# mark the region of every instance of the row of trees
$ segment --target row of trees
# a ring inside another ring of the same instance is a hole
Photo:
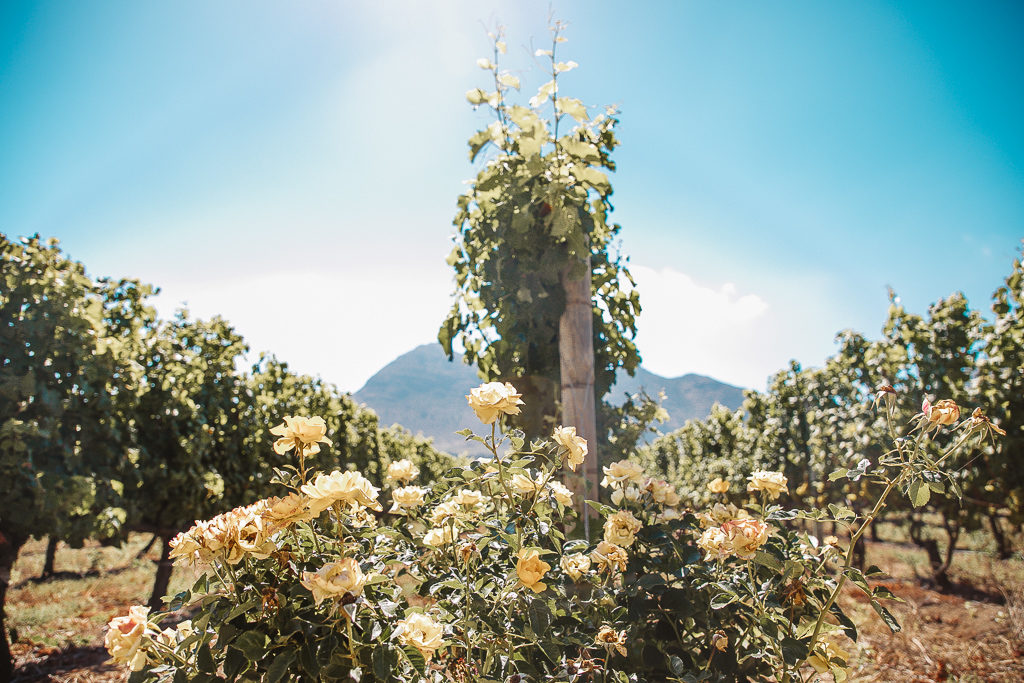
[[[246,342],[224,319],[196,320],[183,310],[170,320],[161,320],[147,301],[155,289],[134,280],[94,280],[80,263],[65,256],[55,240],[13,239],[0,235],[0,491],[0,611],[18,551],[30,537],[48,536],[76,546],[90,538],[117,543],[131,530],[149,531],[163,539],[164,552],[152,598],[159,603],[170,575],[166,540],[192,523],[269,494],[273,467],[285,462],[270,449],[268,429],[290,414],[323,415],[334,446],[320,452],[318,467],[354,467],[379,484],[389,462],[408,457],[431,477],[450,467],[450,457],[437,452],[428,441],[397,428],[382,429],[375,415],[318,378],[298,375],[271,355],[246,370]],[[11,662],[5,636],[0,647],[0,679]]]
[[[760,469],[779,470],[788,476],[791,502],[822,509],[831,503],[858,508],[873,494],[862,479],[843,480],[843,486],[828,479],[836,469],[857,470],[877,463],[887,430],[882,411],[874,408],[876,392],[886,384],[905,397],[952,398],[968,412],[977,406],[996,419],[1008,433],[957,470],[955,481],[964,498],[930,495],[945,490],[938,480],[922,493],[930,500],[923,510],[890,505],[888,516],[905,524],[911,539],[929,553],[934,581],[941,585],[949,583],[947,573],[957,544],[965,531],[988,528],[1004,558],[1013,552],[1007,535],[1024,523],[1024,468],[1018,466],[1024,453],[1024,267],[1018,258],[1004,284],[993,295],[990,316],[984,316],[959,293],[935,303],[923,317],[905,310],[894,293],[880,339],[870,340],[850,329],[837,335],[839,350],[819,368],[803,368],[795,362],[771,378],[766,392],[747,392],[743,406],[734,412],[717,405],[708,419],[692,421],[643,448],[639,457],[673,481],[694,506],[706,505],[716,497],[705,485],[717,476],[731,482],[731,492],[741,495],[749,472]],[[944,552],[928,533],[925,521],[939,519],[947,537]],[[905,408],[900,418],[906,424],[914,415]]]

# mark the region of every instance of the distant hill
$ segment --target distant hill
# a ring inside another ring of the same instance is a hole
[[[478,444],[468,444],[454,432],[471,426],[480,433],[479,424],[464,398],[470,389],[481,384],[475,368],[464,364],[459,356],[450,363],[437,343],[418,347],[394,360],[371,377],[352,397],[374,410],[378,414],[383,425],[399,424],[413,432],[434,438],[435,447],[454,453],[483,454]],[[640,368],[633,378],[622,372],[611,391],[612,401],[620,403],[626,393],[633,394],[643,388],[655,399],[662,390],[666,394],[662,405],[670,415],[670,421],[660,427],[662,431],[671,431],[683,425],[686,420],[706,417],[716,402],[733,409],[738,408],[743,400],[742,389],[701,375],[689,374],[675,378],[665,378]]]

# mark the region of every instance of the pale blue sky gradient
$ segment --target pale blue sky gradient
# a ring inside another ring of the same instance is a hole
[[[544,78],[531,68],[533,48],[546,43],[547,2],[172,2],[9,2],[0,4],[0,232],[55,236],[96,275],[136,276],[165,288],[160,305],[167,313],[184,300],[197,315],[225,314],[253,344],[353,391],[390,358],[432,338],[449,303],[452,276],[445,265],[455,198],[476,170],[466,159],[465,139],[488,118],[465,103],[464,92],[486,82],[474,59],[489,54],[485,26],[506,25],[510,67],[524,78],[524,101]],[[639,341],[648,368],[669,376],[695,371],[754,388],[791,357],[816,365],[833,350],[833,334],[846,326],[877,335],[891,285],[914,311],[959,289],[980,309],[1008,271],[1024,231],[1024,7],[1020,3],[560,2],[554,9],[569,25],[563,56],[581,64],[563,80],[564,94],[623,108],[614,199],[624,252],[632,256],[645,306]]]

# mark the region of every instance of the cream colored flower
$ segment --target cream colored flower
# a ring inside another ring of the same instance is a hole
[[[275,497],[268,500],[268,508],[263,517],[275,528],[282,528],[294,523],[311,520],[316,515],[308,508],[307,499],[300,493],[293,492],[282,498]]]
[[[116,617],[109,622],[107,632],[104,639],[104,644],[111,657],[117,664],[127,664],[131,671],[139,671],[145,668],[148,657],[146,647],[147,635],[155,635],[157,629],[148,622],[149,607],[134,606],[129,609],[128,616]]]
[[[309,499],[309,509],[318,514],[332,505],[336,502],[351,503],[370,508],[378,511],[382,509],[378,501],[379,489],[374,486],[358,472],[352,471],[335,471],[329,474],[319,474],[313,482],[303,485],[301,490]]]
[[[470,394],[466,397],[469,404],[479,419],[485,424],[493,424],[502,414],[515,415],[520,413],[519,405],[524,405],[520,395],[510,383],[490,382],[471,390]]]
[[[780,472],[762,471],[754,471],[748,478],[747,492],[753,492],[762,491],[767,495],[770,500],[776,500],[782,493],[787,491],[787,478]]]
[[[458,529],[449,523],[441,527],[436,527],[428,530],[423,539],[424,544],[431,547],[439,547],[453,542],[458,534]]]
[[[658,480],[652,479],[648,481],[646,488],[650,491],[655,502],[671,507],[679,504],[681,499],[674,486],[663,480]]]
[[[749,517],[749,514],[744,510],[730,503],[728,504],[717,503],[709,510],[695,514],[699,523],[702,528],[706,529],[717,526],[734,519],[744,519]]]
[[[236,542],[241,550],[257,559],[266,559],[278,548],[269,538],[271,532],[262,515],[256,514],[253,510],[239,516],[236,528]]]
[[[707,487],[710,492],[718,494],[724,494],[728,492],[731,484],[719,477],[717,477],[707,484]]]
[[[414,480],[419,474],[419,468],[407,459],[403,459],[396,462],[391,463],[388,467],[386,478],[390,481],[408,482]]]
[[[442,637],[443,633],[443,628],[441,624],[428,615],[421,613],[414,613],[397,622],[396,632],[400,641],[404,645],[410,645],[420,651],[425,660],[429,661],[435,652],[445,645]]]
[[[406,486],[392,491],[392,500],[393,504],[390,511],[394,513],[404,514],[410,510],[421,506],[424,502],[424,496],[429,491],[425,488],[416,486]]]
[[[838,644],[829,638],[827,638],[817,644],[812,654],[808,657],[807,662],[814,668],[817,673],[821,674],[830,670],[830,662],[834,668],[847,670],[849,661],[849,654],[843,650]]]
[[[617,631],[609,626],[602,626],[595,639],[595,644],[606,649],[610,652],[614,649],[625,657],[627,653],[625,646],[626,639],[624,631]]]
[[[298,416],[284,418],[284,423],[269,430],[271,434],[281,437],[274,443],[273,447],[276,453],[283,454],[293,449],[298,445],[304,454],[311,455],[319,453],[321,443],[331,445],[331,441],[326,438],[326,424],[322,417],[307,418]]]
[[[431,511],[429,518],[434,525],[440,525],[450,518],[456,517],[460,511],[459,505],[453,499],[439,504]]]
[[[576,429],[573,425],[568,427],[560,426],[555,429],[552,437],[555,442],[565,449],[566,453],[568,467],[574,471],[585,459],[588,453],[588,445],[585,439],[576,434]]]
[[[578,581],[585,574],[589,572],[591,565],[591,561],[589,557],[582,553],[575,553],[570,555],[563,555],[560,561],[560,565],[563,571],[574,581]]]
[[[678,509],[671,507],[667,507],[657,516],[656,521],[660,523],[678,519],[681,519],[683,515]]]
[[[601,541],[598,545],[591,553],[591,559],[597,564],[599,569],[613,574],[616,570],[624,571],[628,563],[628,555],[626,550],[615,544],[605,541]]]
[[[339,561],[326,564],[316,572],[303,572],[300,583],[312,592],[316,605],[327,599],[340,598],[347,594],[357,596],[362,593],[366,578],[355,559],[350,557],[346,557]]]
[[[930,425],[950,425],[955,423],[960,418],[960,410],[957,404],[951,399],[942,399],[933,404],[925,400],[922,407],[922,412]]]
[[[732,544],[728,534],[719,527],[712,527],[705,530],[697,542],[698,547],[702,549],[705,553],[705,560],[709,561],[714,560],[724,560],[731,556],[732,552]]]
[[[536,492],[538,487],[535,481],[528,476],[521,474],[516,474],[511,478],[510,483],[515,492],[521,495],[530,495]]]
[[[641,490],[636,486],[630,486],[623,488],[615,488],[610,495],[611,502],[615,505],[621,505],[624,499],[625,500],[632,503],[638,501],[641,496]]]
[[[540,593],[546,589],[546,584],[540,581],[551,568],[549,564],[540,559],[539,552],[535,549],[522,549],[519,554],[516,569],[520,582],[535,593]]]
[[[637,463],[627,460],[621,460],[610,464],[612,465],[603,468],[604,476],[600,486],[609,487],[619,487],[624,486],[627,482],[639,484],[643,483],[644,475],[642,467]]]
[[[635,534],[642,528],[642,523],[630,512],[626,510],[620,510],[609,516],[604,525],[604,538],[606,542],[627,548],[631,546],[635,540]]]
[[[721,529],[728,535],[732,551],[736,556],[742,559],[751,559],[755,553],[767,540],[771,532],[770,528],[764,521],[753,519],[732,520],[723,524]]]
[[[481,492],[470,489],[461,489],[456,496],[454,496],[451,501],[464,508],[474,508],[478,507],[484,503],[484,497]]]
[[[560,482],[552,480],[547,483],[547,486],[555,500],[560,504],[567,507],[571,507],[573,502],[573,492]]]

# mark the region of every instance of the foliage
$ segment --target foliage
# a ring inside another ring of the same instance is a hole
[[[527,442],[519,430],[501,434],[492,420],[489,435],[463,434],[487,446],[494,458],[456,466],[430,486],[415,485],[416,467],[400,461],[387,469],[390,503],[381,499],[379,489],[355,471],[314,472],[306,466],[328,437],[324,420],[288,417],[274,432],[278,454],[294,448],[294,463],[274,471],[280,494],[199,523],[174,539],[172,556],[205,572],[192,588],[175,597],[170,607],[194,615],[191,621],[160,630],[165,617],[136,608],[112,621],[106,643],[114,658],[135,670],[134,680],[292,680],[347,679],[366,681],[673,681],[802,680],[811,668],[845,679],[846,657],[838,637],[857,638],[856,628],[834,602],[847,581],[858,586],[890,629],[899,627],[883,604],[894,596],[852,565],[853,546],[896,490],[905,493],[916,506],[954,480],[949,463],[969,442],[997,431],[979,411],[961,422],[956,404],[944,400],[927,406],[874,464],[832,473],[829,480],[868,478],[884,489],[869,512],[863,514],[839,505],[803,511],[775,503],[788,484],[780,472],[758,472],[749,477],[746,507],[718,504],[697,514],[680,510],[681,499],[669,483],[648,477],[634,461],[622,460],[603,468],[612,506],[588,502],[605,519],[603,540],[569,540],[565,533],[576,517],[569,491],[556,480],[560,469],[580,464],[556,438]],[[836,538],[820,540],[784,527],[792,519],[827,520],[849,527],[852,545],[844,550]],[[893,393],[879,396],[889,426],[898,413]],[[505,401],[504,413],[519,409]],[[930,457],[932,443],[942,452]]]
[[[487,105],[496,119],[469,139],[471,162],[489,156],[468,191],[458,198],[455,244],[447,262],[455,269],[455,301],[437,336],[450,359],[457,341],[465,348],[464,362],[476,363],[483,380],[513,380],[528,398],[528,409],[516,420],[532,438],[552,427],[544,421],[554,415],[559,383],[559,321],[565,307],[564,274],[576,279],[586,274],[588,256],[593,297],[595,372],[596,393],[599,400],[612,385],[617,367],[633,373],[641,360],[633,339],[639,300],[625,261],[611,246],[621,226],[609,222],[611,187],[607,173],[616,169],[610,155],[618,144],[614,131],[618,121],[613,107],[592,117],[581,101],[561,95],[560,75],[576,67],[576,62],[560,62],[555,54],[563,41],[561,24],[553,25],[551,49],[536,51],[549,62],[550,76],[526,106],[512,103],[512,95],[521,88],[519,78],[497,65],[505,49],[501,34],[495,35],[493,59],[481,59],[477,63],[493,77],[493,89],[472,89],[466,96],[473,106]]]
[[[677,485],[683,498],[695,505],[706,505],[713,497],[704,484],[715,476],[739,485],[754,470],[771,469],[783,472],[793,484],[788,499],[810,508],[838,504],[861,510],[880,491],[868,478],[855,477],[838,486],[827,482],[828,474],[838,468],[856,470],[861,462],[876,463],[883,453],[879,446],[890,433],[883,415],[872,409],[870,399],[879,387],[889,386],[901,396],[951,397],[958,402],[991,405],[1009,429],[1009,438],[990,444],[958,468],[953,482],[964,492],[963,499],[930,498],[927,508],[939,512],[949,539],[946,559],[940,558],[934,540],[921,536],[921,510],[895,500],[885,512],[905,519],[915,540],[930,553],[936,581],[942,582],[960,534],[988,523],[1004,554],[1008,543],[1003,527],[1005,519],[1018,525],[1024,514],[1024,479],[1015,464],[1019,459],[1022,441],[1015,419],[1024,408],[1019,408],[1022,383],[1020,342],[1023,338],[1024,272],[1019,258],[1005,284],[993,296],[994,321],[988,322],[958,293],[931,306],[925,317],[908,312],[894,294],[881,339],[873,341],[847,329],[838,336],[839,350],[820,368],[803,368],[795,362],[771,378],[766,392],[747,392],[743,406],[735,414],[717,406],[708,418],[694,421],[640,449],[639,460]],[[915,412],[901,401],[897,422],[909,420]],[[939,455],[931,445],[930,457]]]

